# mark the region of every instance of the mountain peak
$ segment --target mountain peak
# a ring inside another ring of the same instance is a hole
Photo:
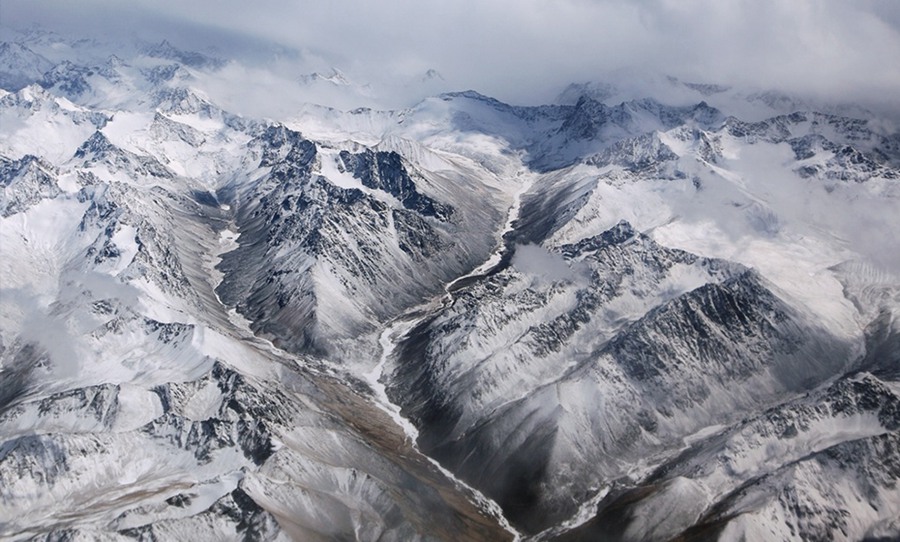
[[[193,68],[204,69],[219,69],[225,65],[225,61],[205,54],[193,51],[187,51],[177,48],[165,39],[156,44],[145,47],[143,53],[150,57],[172,60]]]
[[[445,80],[441,74],[437,70],[433,69],[428,69],[422,77],[421,80],[422,82],[437,81],[443,81]]]
[[[329,83],[338,86],[349,86],[353,84],[351,80],[340,70],[333,66],[329,72],[324,74],[316,72],[301,75],[299,79],[301,83],[307,85],[319,82]]]
[[[102,131],[97,130],[77,149],[74,155],[75,158],[84,158],[101,156],[108,152],[112,151],[116,148]]]
[[[41,55],[36,53],[27,47],[18,43],[0,41],[0,88],[13,92],[17,91],[40,79],[41,74],[52,67],[52,63]]]

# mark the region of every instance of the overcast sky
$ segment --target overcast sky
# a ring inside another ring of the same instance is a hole
[[[294,2],[267,0],[83,0],[76,2],[57,0],[3,0],[0,17],[4,25],[19,26],[35,23],[95,35],[113,28],[148,39],[167,33],[174,43],[203,40],[219,43],[271,42],[368,79],[409,76],[435,67],[454,88],[472,88],[516,103],[539,101],[568,82],[598,80],[611,71],[624,69],[666,73],[687,80],[764,87],[843,98],[890,99],[900,94],[900,0],[395,0],[391,1],[333,0]]]

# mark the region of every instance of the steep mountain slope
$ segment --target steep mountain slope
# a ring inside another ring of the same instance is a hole
[[[3,536],[14,539],[110,536],[175,538],[334,539],[503,539],[509,536],[474,493],[445,475],[420,454],[353,376],[324,373],[321,363],[279,350],[249,332],[250,324],[223,305],[214,291],[224,274],[214,268],[223,253],[240,247],[235,229],[252,210],[219,202],[215,194],[249,170],[281,177],[287,189],[306,180],[293,156],[279,155],[273,133],[300,135],[225,115],[182,92],[181,107],[165,101],[154,109],[96,114],[109,121],[86,129],[69,156],[4,158],[2,238],[2,396],[0,468]],[[83,107],[53,108],[58,99],[29,87],[4,99],[4,114],[12,114],[36,95],[61,122]],[[24,130],[48,129],[27,115],[20,115]],[[21,140],[11,137],[2,154],[16,156]],[[319,186],[333,191],[343,190],[319,178]],[[302,141],[314,154],[315,144]]]
[[[685,124],[607,143],[597,134],[592,144],[601,150],[578,164],[542,175],[524,197],[516,228],[506,237],[516,253],[509,268],[499,268],[453,294],[452,301],[411,327],[392,359],[389,393],[420,428],[422,447],[500,502],[510,518],[529,533],[547,529],[547,537],[565,532],[555,524],[576,525],[592,514],[582,503],[602,498],[612,485],[633,485],[703,428],[721,428],[874,362],[895,375],[893,316],[897,311],[896,276],[843,261],[877,261],[882,270],[896,268],[895,259],[871,247],[892,245],[883,232],[896,230],[897,174],[893,139],[872,131],[864,121],[812,113],[781,116],[753,124],[723,117],[703,128],[676,108],[662,116]],[[745,272],[739,264],[715,263],[719,276],[679,270],[670,251],[650,239],[753,266],[758,272]],[[664,539],[679,534],[676,527],[654,533],[638,530],[624,539]],[[701,516],[686,510],[672,512],[683,528]],[[622,258],[612,247],[621,247],[654,255]],[[601,516],[590,536],[606,532],[611,516]],[[792,536],[822,536],[813,522]],[[627,224],[614,225],[622,218],[635,222],[646,236]],[[852,292],[868,291],[866,302],[858,300]],[[799,523],[794,509],[784,521]],[[836,442],[843,442],[841,428],[834,428]]]
[[[495,241],[491,232],[500,228],[505,194],[488,192],[479,180],[454,171],[432,172],[417,169],[395,152],[365,150],[359,153],[328,148],[323,149],[287,128],[273,126],[249,143],[251,149],[258,148],[260,176],[252,182],[223,188],[222,198],[236,208],[236,225],[242,233],[238,249],[225,257],[222,268],[226,276],[220,291],[226,303],[235,305],[264,333],[290,349],[354,362],[352,342],[362,335],[374,333],[380,323],[439,291],[443,284],[485,259]],[[441,185],[442,202],[419,191]]]
[[[883,382],[873,375],[860,373],[763,413],[704,441],[692,444],[677,458],[663,466],[638,488],[611,492],[600,504],[598,517],[566,535],[563,539],[616,540],[670,539],[686,528],[680,539],[692,539],[756,537],[786,539],[794,538],[859,540],[868,537],[891,536],[890,523],[897,518],[896,478],[899,470],[896,462],[898,397],[896,385]]]
[[[682,439],[707,426],[731,422],[745,412],[811,388],[849,365],[852,348],[812,325],[773,294],[756,273],[735,266],[660,247],[623,223],[601,236],[563,247],[564,269],[580,264],[586,267],[582,284],[517,272],[516,265],[459,294],[451,310],[415,329],[400,350],[399,366],[392,379],[396,399],[422,428],[421,446],[470,481],[480,480],[488,493],[529,530],[544,529],[574,513],[572,495],[584,495],[605,482],[627,475],[657,454],[677,448]]]

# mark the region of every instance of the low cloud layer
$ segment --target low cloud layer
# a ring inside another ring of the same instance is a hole
[[[778,89],[836,100],[892,101],[900,88],[900,2],[889,0],[581,0],[467,0],[448,2],[433,0],[395,0],[387,3],[352,0],[302,3],[265,0],[250,3],[236,0],[138,0],[126,3],[109,0],[86,0],[76,3],[58,0],[4,0],[1,17],[5,25],[25,26],[36,22],[50,27],[104,35],[113,32],[150,38],[168,33],[171,40],[192,45],[266,44],[300,55],[308,61],[336,66],[366,81],[414,77],[434,67],[453,89],[473,88],[511,102],[532,103],[549,100],[568,82],[597,80],[621,69],[670,74],[686,80]]]

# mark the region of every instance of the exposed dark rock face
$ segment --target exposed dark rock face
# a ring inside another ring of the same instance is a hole
[[[734,422],[734,414],[814,387],[848,364],[848,347],[813,327],[770,291],[760,276],[739,266],[661,247],[623,223],[600,235],[559,249],[566,260],[589,268],[587,283],[554,286],[547,293],[520,291],[522,278],[513,268],[457,292],[454,305],[445,313],[422,323],[408,335],[397,360],[392,396],[421,429],[420,445],[471,483],[477,484],[504,507],[510,517],[530,533],[552,526],[574,512],[564,495],[583,494],[591,487],[626,475],[621,458],[657,453],[703,426]],[[633,320],[608,320],[611,308],[634,295],[646,296],[646,311]],[[707,283],[680,293],[665,286],[670,276],[693,267]],[[463,363],[480,342],[511,341],[505,352],[493,352],[480,361]],[[510,371],[520,371],[511,402],[494,389]],[[572,301],[558,317],[546,313],[568,287]],[[579,457],[575,465],[567,457]]]
[[[358,154],[352,154],[347,151],[341,151],[340,156],[343,167],[366,186],[373,189],[382,190],[397,198],[402,204],[404,208],[414,211],[423,216],[436,218],[443,221],[449,220],[453,212],[452,207],[440,204],[418,192],[415,184],[403,164],[400,155],[395,152],[376,152],[369,150]]]
[[[57,174],[54,167],[31,155],[27,155],[19,160],[8,160],[0,157],[0,187],[4,191],[0,195],[0,216],[6,217],[23,211],[44,199],[50,199],[56,197],[62,192],[57,183]]]

